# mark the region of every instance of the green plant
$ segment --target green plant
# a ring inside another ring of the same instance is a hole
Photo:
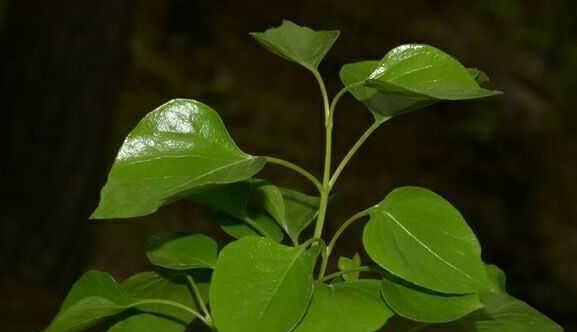
[[[445,100],[462,100],[493,96],[501,93],[480,87],[489,78],[477,69],[466,68],[451,56],[431,46],[414,44],[400,46],[387,53],[381,60],[357,62],[343,66],[340,75],[344,86],[330,102],[318,65],[339,36],[339,31],[315,31],[286,21],[279,27],[251,35],[268,50],[309,70],[319,83],[323,103],[326,144],[323,175],[320,180],[299,166],[279,158],[247,155],[236,146],[216,112],[198,101],[183,99],[172,100],[149,113],[126,138],[111,170],[93,219],[128,218],[151,214],[163,205],[179,199],[186,199],[217,211],[216,221],[225,232],[237,239],[218,252],[216,241],[202,234],[162,234],[152,238],[146,254],[155,271],[138,274],[118,284],[106,273],[89,271],[75,283],[47,332],[81,331],[110,318],[114,322],[109,332],[144,331],[173,332],[183,331],[195,320],[221,332],[333,332],[369,332],[379,330],[394,314],[414,321],[413,332],[432,324],[443,329],[486,332],[563,331],[560,326],[505,291],[505,275],[497,267],[483,263],[478,240],[459,212],[442,197],[426,189],[415,187],[404,187],[393,190],[383,201],[351,216],[326,243],[322,236],[331,192],[345,167],[372,132],[394,117]],[[333,171],[331,159],[333,119],[338,101],[348,91],[373,114],[374,121]],[[367,219],[362,243],[373,264],[363,265],[358,254],[337,259],[339,271],[327,274],[327,266],[339,238],[351,223]],[[312,196],[253,178],[267,164],[275,164],[297,172],[309,180],[319,193]],[[312,237],[301,242],[301,232],[314,224]]]

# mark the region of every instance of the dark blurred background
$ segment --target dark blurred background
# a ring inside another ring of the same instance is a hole
[[[279,156],[319,173],[321,166],[321,105],[315,82],[308,72],[261,49],[246,33],[279,24],[283,17],[319,29],[341,29],[342,36],[321,66],[332,94],[339,89],[338,70],[342,64],[363,59],[376,59],[398,44],[409,42],[428,42],[458,57],[464,64],[484,69],[493,80],[490,85],[506,92],[504,96],[485,100],[441,105],[394,119],[370,139],[341,178],[329,217],[328,233],[332,233],[347,216],[382,199],[393,187],[410,184],[428,187],[447,197],[463,212],[483,243],[485,259],[502,267],[508,274],[510,291],[561,323],[569,331],[577,331],[577,48],[577,1],[569,0],[327,1],[280,1],[106,0],[87,2],[68,0],[37,1],[0,0],[1,75],[3,155],[2,208],[0,230],[0,331],[39,331],[50,321],[71,283],[86,269],[104,269],[120,279],[147,268],[143,255],[146,237],[159,230],[198,230],[226,240],[218,229],[204,221],[206,212],[185,203],[176,203],[151,216],[130,221],[89,223],[86,218],[97,203],[98,193],[122,139],[144,114],[172,97],[196,98],[214,107],[220,113],[239,146],[249,153]],[[337,109],[335,159],[339,160],[370,122],[369,113],[347,96]],[[294,184],[297,189],[312,190],[298,176],[269,165],[262,175],[280,185]],[[361,250],[359,224],[348,232],[340,253],[349,255]]]

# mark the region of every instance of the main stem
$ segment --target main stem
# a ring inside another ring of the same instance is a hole
[[[323,102],[325,125],[325,150],[322,186],[320,193],[320,203],[319,212],[314,233],[314,238],[321,239],[325,221],[330,190],[331,155],[332,147],[332,127],[333,127],[329,101],[325,84],[320,74],[315,70],[313,73],[319,85],[321,91]]]

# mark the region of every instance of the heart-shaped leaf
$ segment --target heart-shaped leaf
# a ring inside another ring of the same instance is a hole
[[[100,204],[92,215],[93,219],[136,217],[153,213],[161,206],[191,193],[214,185],[232,183],[248,179],[261,170],[265,163],[264,158],[251,156],[240,150],[231,138],[218,114],[208,106],[194,100],[175,99],[159,107],[143,118],[127,137],[119,151],[108,177],[108,181],[102,190]]]
[[[276,222],[269,216],[265,213],[255,213],[250,215],[244,220],[237,219],[224,214],[219,214],[214,218],[224,232],[232,237],[239,239],[249,236],[264,236],[278,243],[282,242],[284,235],[282,230]]]
[[[363,237],[363,244],[371,259],[391,273],[419,286],[440,292],[454,294],[473,293],[491,288],[484,265],[481,259],[481,247],[475,235],[462,216],[452,205],[440,196],[431,191],[416,187],[403,187],[394,190],[380,203],[370,211],[371,218],[364,228]]]
[[[96,271],[89,271],[82,276],[73,286],[62,305],[58,314],[44,332],[71,332],[82,331],[99,323],[106,318],[116,315],[129,308],[134,304],[134,300],[117,284],[111,276],[105,273]]]
[[[401,316],[418,322],[437,323],[450,322],[465,316],[470,313],[483,307],[477,294],[452,295],[435,292],[413,285],[393,276],[386,276],[383,279],[381,292],[385,301],[394,312]]]
[[[380,120],[422,108],[442,100],[461,100],[486,97],[499,94],[499,91],[493,91],[481,88],[478,84],[484,82],[489,78],[477,69],[469,70],[452,57],[444,52],[431,46],[418,44],[410,44],[400,46],[388,52],[381,61],[365,61],[344,65],[340,73],[341,80],[355,98],[364,103],[378,120]]]
[[[485,307],[458,321],[456,325],[462,328],[463,331],[472,332],[563,332],[563,328],[547,317],[525,303],[505,293],[484,295],[482,301]]]
[[[194,234],[188,235],[169,233],[155,235],[150,239],[146,255],[151,264],[168,269],[179,270],[184,270],[202,268],[214,268],[217,259],[218,251],[217,243],[211,238],[202,234]]]
[[[301,26],[287,20],[283,20],[282,24],[278,27],[268,29],[264,32],[254,32],[249,34],[254,38],[264,47],[273,53],[281,57],[299,64],[312,71],[316,71],[320,63],[326,54],[330,49],[340,34],[339,30],[327,31],[315,31],[307,27]]]
[[[144,313],[146,314],[137,314],[129,317],[113,325],[108,331],[111,332],[183,332],[186,330],[186,326],[179,322],[167,318]]]
[[[393,315],[380,298],[380,282],[376,280],[362,280],[351,282],[342,282],[330,285],[316,283],[312,301],[306,315],[294,331],[299,332],[372,332],[378,330]]]
[[[195,299],[192,294],[184,275],[178,274],[170,275],[165,273],[151,272],[145,272],[134,275],[122,282],[122,288],[135,299],[139,300],[154,299],[159,299],[172,301],[183,305],[199,312],[199,309]],[[174,307],[161,304],[140,304],[135,307],[146,312],[154,313],[173,318],[184,324],[188,324],[196,318],[192,314],[179,308]],[[209,277],[205,274],[196,273],[191,276],[196,282],[200,292],[204,299],[207,299],[209,283]]]
[[[246,237],[228,245],[221,251],[213,276],[210,289],[210,302],[216,327],[222,332],[250,332],[257,331],[280,332],[290,331],[298,322],[303,315],[312,295],[313,287],[312,272],[313,268],[313,257],[302,247],[289,247],[281,245],[267,238],[257,237]]]
[[[338,263],[338,267],[340,271],[347,271],[355,269],[361,267],[361,259],[359,254],[355,252],[355,254],[352,258],[344,257],[339,257]],[[354,281],[359,280],[360,272],[349,272],[351,273],[346,273],[342,275],[342,276],[345,281]]]

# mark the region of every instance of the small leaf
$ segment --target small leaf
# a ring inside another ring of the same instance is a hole
[[[267,212],[286,230],[286,213],[286,209],[284,200],[283,195],[281,191],[278,187],[268,183],[258,187],[257,189],[258,201]]]
[[[468,71],[472,78],[479,84],[481,84],[486,83],[490,81],[490,79],[487,74],[479,69],[475,68],[467,68]]]
[[[159,299],[172,301],[186,306],[199,312],[198,306],[191,290],[184,276],[175,274],[171,275],[165,273],[151,272],[144,272],[131,276],[122,283],[122,288],[134,298],[138,300],[151,299]],[[149,312],[177,319],[181,323],[188,324],[196,318],[188,312],[178,308],[161,304],[140,304],[136,308],[146,312]],[[208,287],[208,277],[204,274],[196,274],[192,276],[197,283],[199,289],[204,299],[207,299]]]
[[[362,280],[351,282],[343,282],[330,285],[319,283],[315,284],[315,289],[312,301],[306,315],[294,331],[299,332],[372,332],[378,330],[393,314],[382,301],[379,294],[380,284],[378,280]]]
[[[146,254],[149,261],[154,265],[168,269],[179,270],[184,270],[200,268],[214,268],[217,258],[218,252],[217,243],[211,238],[202,234],[196,234],[188,235],[169,233],[155,235],[150,239],[148,249]]]
[[[224,232],[234,238],[239,239],[249,236],[263,236],[263,235],[279,243],[283,240],[284,236],[283,231],[275,221],[265,213],[253,213],[245,221],[222,214],[219,214],[214,218]],[[252,224],[252,226],[247,223],[247,221]]]
[[[470,71],[448,54],[432,46],[416,44],[409,44],[400,46],[388,52],[381,61],[365,61],[344,65],[340,73],[343,84],[348,87],[354,97],[365,104],[373,114],[377,120],[420,109],[441,100],[462,100],[486,97],[496,95],[501,92],[483,89],[478,84],[485,81],[486,75],[482,75],[479,70]]]
[[[330,49],[340,34],[339,30],[327,31],[315,31],[307,27],[300,26],[288,20],[283,20],[282,24],[278,27],[268,29],[264,32],[254,32],[249,34],[254,38],[265,48],[277,55],[288,60],[299,64],[312,71],[316,71],[320,63],[326,54]]]
[[[506,293],[506,275],[500,268],[495,265],[487,264],[486,268],[489,280],[493,286],[493,292],[498,293]]]
[[[192,192],[203,190],[212,185],[232,183],[248,179],[260,171],[265,163],[263,158],[249,155],[240,150],[231,138],[218,114],[208,106],[194,100],[175,99],[159,107],[143,118],[127,137],[119,151],[108,177],[108,181],[102,190],[100,204],[91,217],[95,219],[136,217],[153,213],[161,206],[188,195]]]
[[[186,325],[167,318],[144,313],[145,314],[137,314],[129,317],[113,325],[108,331],[111,332],[184,332],[186,329]]]
[[[416,187],[403,187],[394,190],[380,203],[370,211],[371,218],[364,228],[363,237],[363,244],[371,259],[391,273],[419,286],[444,293],[463,294],[486,290],[491,288],[484,265],[481,259],[481,247],[476,237],[459,212],[445,199],[431,191]]]
[[[133,305],[134,301],[114,280],[111,276],[105,273],[96,271],[89,271],[82,276],[73,286],[62,305],[58,314],[44,332],[72,332],[81,331],[91,327],[99,323],[106,318],[116,315],[129,308]]]
[[[313,257],[302,247],[289,247],[281,245],[267,238],[255,237],[247,237],[229,244],[221,251],[212,279],[210,291],[210,302],[216,327],[222,332],[251,332],[255,331],[282,332],[291,330],[298,322],[303,315],[312,296],[313,286],[312,272],[313,268]]]
[[[461,327],[463,331],[474,332],[562,332],[563,328],[547,317],[525,303],[504,293],[483,296],[482,301],[485,306],[484,309],[477,311],[466,317],[458,321],[456,324]]]
[[[263,180],[254,179],[227,185],[219,186],[210,190],[197,193],[190,196],[190,199],[195,202],[206,206],[221,213],[217,220],[226,233],[236,238],[240,238],[249,235],[266,236],[280,243],[285,235],[282,232],[274,223],[274,221],[264,214],[253,210],[250,203],[254,201],[261,207],[269,211],[273,217],[285,217],[284,204],[281,192],[279,191],[277,187]]]
[[[285,188],[279,188],[283,196],[286,216],[283,221],[277,220],[289,235],[293,241],[293,242],[298,243],[299,236],[316,217],[317,216],[320,203],[320,199],[319,197],[307,195],[296,191]]]
[[[339,257],[338,263],[338,267],[340,271],[346,271],[358,268],[361,266],[361,259],[359,254],[355,252],[355,254],[352,258],[344,257]],[[360,272],[352,272],[341,275],[345,281],[354,281],[359,280]]]
[[[429,323],[437,323],[450,322],[460,318],[484,306],[480,302],[479,296],[475,294],[457,295],[452,295],[435,292],[416,286],[412,285],[401,279],[390,276],[385,276],[383,280],[381,292],[385,301],[394,312],[401,316],[415,321]]]

